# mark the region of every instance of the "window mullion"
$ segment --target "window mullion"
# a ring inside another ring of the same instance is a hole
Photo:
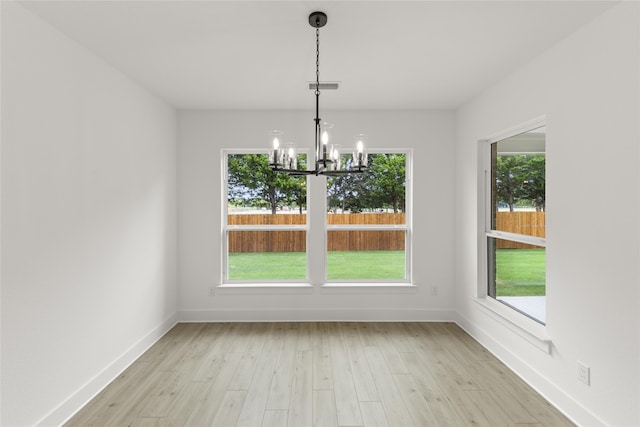
[[[322,176],[318,177],[315,176],[307,178],[308,199],[308,210],[307,221],[309,228],[308,234],[307,255],[308,277],[312,285],[321,285],[325,282],[326,260],[326,234],[325,230],[326,212],[326,177]]]

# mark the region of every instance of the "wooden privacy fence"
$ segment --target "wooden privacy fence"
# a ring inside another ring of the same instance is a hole
[[[306,233],[302,231],[286,231],[282,230],[268,231],[244,231],[234,230],[229,232],[228,237],[229,253],[250,252],[306,252]],[[405,250],[405,232],[400,230],[344,231],[331,230],[328,234],[328,250],[333,251],[397,250]],[[306,225],[306,214],[293,214],[229,214],[228,219],[228,225]],[[363,214],[328,214],[328,224],[353,225],[399,224],[405,224],[405,213],[365,213]]]
[[[497,212],[496,221],[496,230],[514,233],[545,238],[545,212],[529,211],[525,212]],[[496,248],[501,249],[515,249],[538,248],[535,246],[522,243],[498,239],[496,243]]]
[[[257,231],[245,231],[233,230],[228,233],[229,253],[256,252],[306,252],[306,232],[297,230]],[[405,250],[405,232],[401,230],[344,231],[338,230],[329,230],[327,246],[329,251]],[[541,237],[545,237],[545,212],[497,212],[496,227],[501,231]],[[362,213],[360,214],[327,214],[328,224],[353,225],[405,224],[405,213]],[[305,214],[229,214],[228,225],[305,225],[307,219]],[[499,249],[516,248],[533,248],[534,246],[511,241],[499,240],[495,243]]]
[[[229,231],[228,235],[229,253],[271,252],[306,252],[306,231],[279,231]]]
[[[397,251],[401,250],[405,250],[405,231],[399,230],[354,231],[342,231],[330,230],[328,233],[328,240],[327,245],[329,251],[377,251],[384,250],[389,251],[393,250]]]

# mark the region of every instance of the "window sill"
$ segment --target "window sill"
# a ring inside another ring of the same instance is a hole
[[[312,294],[314,291],[314,286],[309,283],[228,283],[219,285],[214,288],[215,295],[260,294]],[[327,283],[318,287],[320,293],[342,293],[371,294],[382,293],[387,294],[410,293],[414,293],[418,292],[418,286],[408,283],[395,283],[391,282],[381,283],[357,283],[353,282],[347,283]]]
[[[260,283],[256,284],[248,283],[229,283],[218,285],[215,289],[215,295],[246,294],[309,294],[313,293],[313,286],[308,283]]]
[[[547,334],[545,326],[529,318],[504,304],[496,301],[488,296],[483,298],[471,298],[476,302],[483,312],[532,344],[540,350],[551,355],[551,339]]]
[[[320,287],[320,293],[395,293],[415,293],[419,290],[416,285],[409,283],[394,283],[390,282],[382,283],[355,283],[351,282],[343,283],[334,282],[325,284]]]

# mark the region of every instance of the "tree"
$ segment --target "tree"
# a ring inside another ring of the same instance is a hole
[[[371,160],[368,172],[371,187],[372,187],[370,203],[379,207],[391,207],[395,213],[400,211],[405,213],[406,158],[406,154],[375,154]]]
[[[233,154],[228,156],[228,197],[233,203],[256,207],[269,207],[272,214],[276,214],[278,206],[283,202],[296,203],[302,212],[302,206],[306,200],[306,187],[304,183],[304,178],[291,177],[283,173],[274,173],[269,166],[267,156],[260,154]]]
[[[525,178],[523,192],[525,197],[533,203],[537,211],[545,211],[546,196],[545,189],[546,185],[545,174],[545,156],[541,155],[533,155],[529,157],[527,164],[523,167]]]
[[[519,202],[527,201],[538,210],[544,210],[545,204],[545,159],[544,155],[521,155],[498,155],[496,162],[496,188],[498,201],[507,204],[511,212]]]
[[[306,207],[306,177],[290,177],[291,179],[290,185],[285,194],[285,201],[287,205],[291,206],[293,205],[298,206],[299,214],[302,214],[304,207]],[[306,168],[306,156],[299,155],[297,161],[298,165],[298,169],[305,170]]]
[[[366,201],[368,192],[367,173],[355,173],[328,177],[327,182],[327,206],[329,211],[336,212],[338,208],[343,212],[347,211],[356,212],[360,212],[368,207]],[[351,158],[345,158],[346,169],[349,169],[352,162]]]
[[[366,172],[359,174],[348,174],[329,178],[327,182],[328,209],[335,212],[338,208],[343,211],[358,212],[383,208],[391,208],[396,212],[405,212],[406,154],[369,154],[368,159],[368,168]],[[351,158],[345,158],[345,163],[348,170],[352,162]]]
[[[523,160],[524,156],[520,155],[510,155],[506,156],[497,156],[496,181],[496,188],[498,200],[508,205],[512,213],[516,204],[522,194],[522,185],[523,179],[522,172]]]

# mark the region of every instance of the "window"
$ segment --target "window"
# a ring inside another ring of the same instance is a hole
[[[352,282],[384,284],[409,283],[411,278],[410,209],[410,151],[402,151],[370,153],[368,157],[368,171],[362,174],[351,174],[328,177],[292,177],[269,170],[267,154],[257,151],[223,150],[223,176],[222,283],[234,285],[270,283],[331,282],[335,285]],[[308,261],[308,239],[312,227],[320,232],[324,226],[326,241],[326,255],[321,266],[316,259],[312,269]],[[308,217],[306,207],[310,205],[327,211],[326,215],[318,213]],[[306,167],[306,155],[298,154],[299,168]],[[324,180],[313,184],[314,191],[308,191],[308,180]],[[307,204],[308,193],[319,201]],[[347,168],[352,160],[348,155],[343,158]]]
[[[545,199],[546,190],[545,171],[545,144],[546,130],[543,123],[536,123],[527,130],[513,135],[488,141],[486,146],[485,187],[485,229],[483,238],[485,247],[483,263],[486,267],[486,295],[543,324],[546,319],[546,260],[545,219],[546,210]]]
[[[223,183],[223,196],[225,200],[223,216],[223,282],[247,282],[251,283],[270,282],[306,281],[308,276],[307,269],[307,234],[308,228],[306,210],[307,202],[305,177],[292,177],[272,172],[268,165],[267,155],[255,153],[224,152]],[[306,158],[305,154],[299,154],[298,161],[301,165],[305,164]]]
[[[327,179],[327,214],[326,221],[327,247],[326,280],[333,281],[409,282],[410,277],[410,254],[408,204],[407,189],[409,172],[407,152],[381,152],[368,154],[368,170],[362,174],[331,177]],[[344,162],[351,161],[345,157]]]

